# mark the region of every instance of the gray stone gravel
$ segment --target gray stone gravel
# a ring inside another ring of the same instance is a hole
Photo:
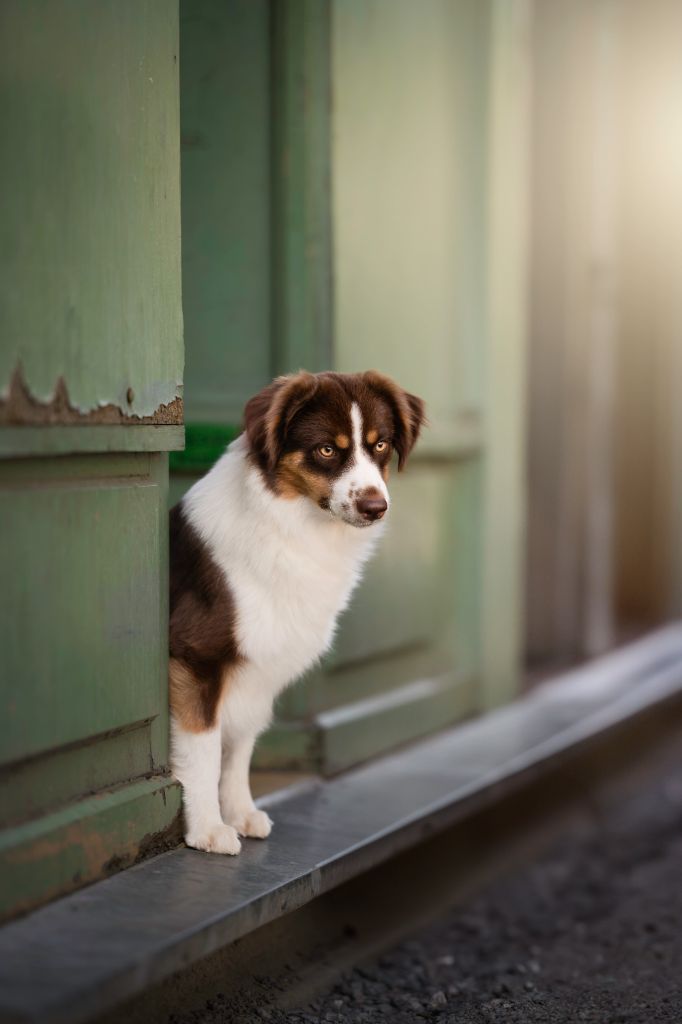
[[[466,904],[449,911],[435,923],[370,963],[355,968],[309,1005],[286,1011],[266,1006],[236,1007],[219,996],[199,1012],[177,1019],[176,1024],[212,1024],[266,1020],[274,1024],[371,1024],[381,1021],[409,1024],[423,1020],[440,1024],[579,1024],[652,1024],[658,1022],[682,1023],[682,769],[668,768],[624,799],[596,806],[593,821],[573,826],[542,857],[494,883]]]

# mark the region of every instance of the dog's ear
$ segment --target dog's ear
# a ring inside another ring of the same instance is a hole
[[[402,470],[407,458],[418,438],[421,428],[426,422],[424,402],[418,397],[406,391],[390,378],[372,369],[363,374],[363,380],[372,390],[381,395],[390,405],[393,413],[395,434],[394,435],[394,446],[398,454],[398,471]]]
[[[279,377],[247,402],[244,412],[244,427],[251,450],[255,453],[264,468],[272,471],[282,453],[288,428],[297,412],[311,399],[317,390],[318,382],[314,375],[305,371],[299,371],[298,373]]]

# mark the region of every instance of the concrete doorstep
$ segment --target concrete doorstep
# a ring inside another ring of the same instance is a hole
[[[212,953],[400,853],[515,793],[560,763],[652,711],[662,712],[682,697],[682,626],[674,625],[540,687],[517,702],[330,781],[305,784],[260,800],[275,820],[273,835],[267,842],[247,841],[239,858],[226,858],[181,848],[162,855],[51,904],[0,929],[0,1022],[80,1022],[96,1017]]]

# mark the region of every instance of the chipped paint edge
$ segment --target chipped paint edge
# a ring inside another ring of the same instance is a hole
[[[0,426],[107,425],[180,425],[184,422],[183,399],[178,393],[171,401],[159,403],[150,415],[131,411],[139,401],[132,386],[127,389],[126,400],[129,408],[125,410],[113,402],[102,403],[88,410],[77,408],[70,399],[66,381],[62,374],[57,380],[51,398],[43,402],[32,393],[25,379],[22,366],[18,364],[12,374],[6,394],[0,397]],[[182,390],[182,385],[175,385],[176,392]]]

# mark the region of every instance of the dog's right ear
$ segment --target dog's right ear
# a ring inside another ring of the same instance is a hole
[[[244,412],[244,427],[250,447],[263,467],[268,470],[274,469],[282,453],[288,428],[296,414],[315,393],[318,386],[316,376],[303,370],[298,373],[279,377],[247,402]]]

